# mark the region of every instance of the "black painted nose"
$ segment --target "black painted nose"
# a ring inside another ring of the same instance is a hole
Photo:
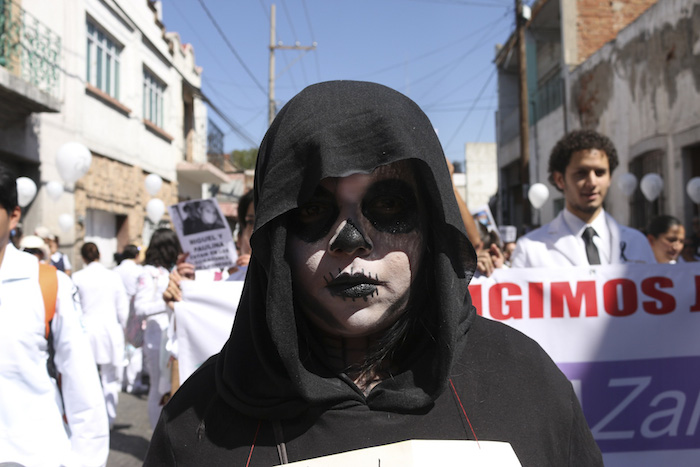
[[[330,247],[331,251],[342,251],[347,253],[351,253],[359,249],[371,250],[371,245],[357,226],[353,223],[351,219],[347,219],[345,224],[338,234],[331,240]]]

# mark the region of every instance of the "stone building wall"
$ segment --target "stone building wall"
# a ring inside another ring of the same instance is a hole
[[[127,217],[125,223],[116,235],[121,246],[131,243],[141,245],[145,243],[141,237],[143,232],[146,215],[146,205],[151,198],[150,194],[145,190],[145,178],[149,174],[139,167],[130,165],[102,156],[93,154],[92,161],[89,172],[76,183],[74,195],[76,219],[85,219],[88,209],[100,210]],[[166,206],[177,203],[178,199],[177,190],[177,182],[164,180],[160,190],[155,197],[160,198]],[[76,260],[80,257],[79,252],[85,237],[85,226],[78,223],[76,226],[75,241],[73,253]],[[167,209],[162,220],[169,219]]]

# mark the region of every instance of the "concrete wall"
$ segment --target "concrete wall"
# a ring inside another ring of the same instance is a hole
[[[471,209],[488,203],[491,197],[497,193],[498,187],[498,168],[496,148],[496,143],[466,143],[465,148],[466,202],[468,207]]]

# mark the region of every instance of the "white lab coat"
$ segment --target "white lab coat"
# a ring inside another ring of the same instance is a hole
[[[518,239],[511,260],[511,267],[546,267],[585,266],[589,265],[582,241],[575,237],[565,222],[562,211],[554,220]],[[610,232],[611,242],[611,264],[624,263],[657,263],[648,241],[644,235],[635,229],[620,225],[608,214],[604,212],[605,219]]]
[[[144,365],[148,372],[150,381],[148,400],[149,419],[151,423],[151,428],[155,428],[161,410],[160,401],[165,394],[170,391],[170,375],[164,370],[169,356],[165,350],[168,329],[172,312],[163,299],[162,296],[167,287],[169,280],[169,270],[151,265],[145,265],[139,279],[134,304],[136,315],[144,317],[146,321],[143,350]]]
[[[63,400],[70,431],[69,436],[62,421],[59,394],[54,380],[49,377],[46,366],[48,354],[45,333],[45,311],[38,279],[38,262],[34,256],[19,251],[8,243],[0,270],[0,462],[17,462],[27,466],[94,466],[105,465],[109,451],[109,430],[105,405],[95,364],[88,339],[81,326],[79,305],[73,300],[74,288],[69,277],[58,271],[58,292],[55,315],[51,326],[55,351],[55,364],[62,377]]]
[[[114,271],[118,273],[122,280],[128,296],[130,299],[136,295],[138,279],[143,270],[143,266],[139,265],[132,259],[124,259],[119,265],[114,268]]]
[[[98,364],[110,364],[121,367],[124,359],[124,348],[125,344],[124,333],[129,311],[129,301],[121,277],[116,273],[108,269],[98,261],[94,261],[73,275],[73,280],[79,292],[83,314],[83,324],[90,338],[95,360]]]

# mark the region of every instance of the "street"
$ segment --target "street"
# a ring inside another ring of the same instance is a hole
[[[142,466],[148,447],[152,433],[148,417],[147,404],[147,395],[134,395],[122,392],[119,396],[116,424],[110,434],[110,451],[106,467],[133,467]]]

